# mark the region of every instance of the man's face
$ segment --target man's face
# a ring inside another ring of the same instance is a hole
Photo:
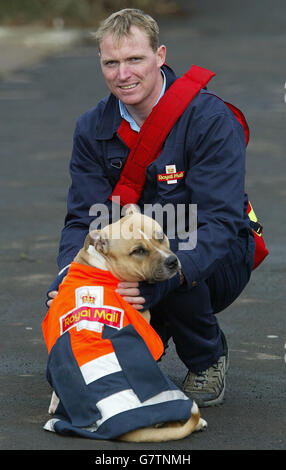
[[[129,36],[123,37],[119,44],[114,43],[113,37],[111,34],[104,37],[100,45],[100,55],[102,71],[108,87],[112,93],[128,107],[140,108],[141,110],[150,112],[157,99],[160,94],[162,87],[162,77],[160,69],[165,60],[166,50],[165,46],[160,46],[155,53],[151,47],[149,39],[143,31],[132,25]]]

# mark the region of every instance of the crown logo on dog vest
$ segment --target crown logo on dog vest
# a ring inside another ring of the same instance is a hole
[[[94,296],[90,295],[89,290],[88,293],[86,295],[82,295],[81,299],[84,304],[95,304],[96,300],[96,296]]]

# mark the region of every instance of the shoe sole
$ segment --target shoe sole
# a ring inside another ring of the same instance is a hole
[[[195,398],[194,400],[197,404],[199,408],[203,408],[208,407],[220,405],[222,404],[224,400],[225,388],[225,382],[222,390],[219,396],[214,399],[206,401],[207,400],[202,401],[198,399]]]

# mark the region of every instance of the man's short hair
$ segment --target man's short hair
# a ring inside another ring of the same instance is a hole
[[[101,22],[95,34],[95,38],[97,43],[98,48],[100,51],[100,45],[105,35],[110,34],[114,35],[114,40],[119,43],[125,37],[129,35],[131,26],[136,26],[144,32],[149,39],[152,50],[156,52],[159,46],[159,28],[157,22],[149,15],[138,9],[126,8],[112,14],[107,18]]]

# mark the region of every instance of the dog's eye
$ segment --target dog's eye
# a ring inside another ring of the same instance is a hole
[[[160,243],[164,243],[162,242],[166,241],[166,237],[167,238],[163,231],[156,231],[154,235],[154,238]]]
[[[134,249],[130,254],[131,255],[139,255],[141,256],[147,254],[147,250],[143,247],[138,247]]]

